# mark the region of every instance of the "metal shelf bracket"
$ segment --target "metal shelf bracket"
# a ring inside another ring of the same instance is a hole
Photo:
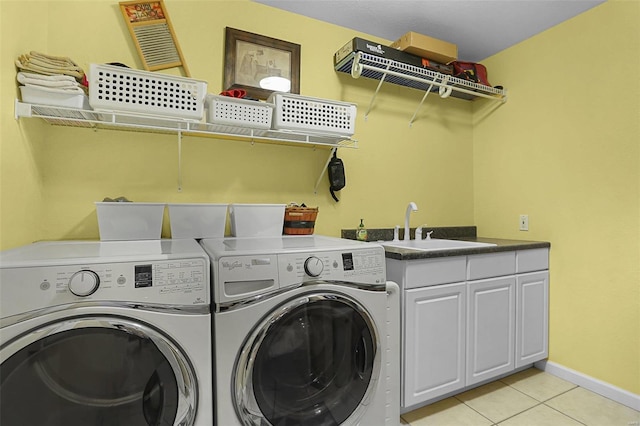
[[[357,140],[347,136],[336,135],[311,132],[251,128],[217,125],[179,118],[163,117],[142,114],[110,111],[97,111],[74,108],[33,104],[22,102],[16,99],[14,105],[14,116],[17,121],[20,117],[29,118],[40,118],[54,125],[90,128],[95,130],[106,129],[166,134],[177,134],[178,164],[177,189],[180,193],[183,188],[182,144],[184,136],[207,137],[256,143],[275,143],[312,148],[330,148],[331,154],[313,191],[317,193],[317,188],[333,153],[340,147],[357,148]]]
[[[352,69],[351,73],[352,77],[357,79],[361,76],[363,67],[360,61],[360,57],[361,53],[359,51],[355,57],[352,65]],[[364,116],[365,121],[366,121],[370,112],[375,99],[386,77],[385,73],[381,78],[373,95]],[[387,65],[387,72],[389,68]]]
[[[326,162],[325,163],[320,175],[317,181],[316,182],[314,189],[314,194],[317,194],[318,188],[324,175],[326,172],[330,161],[333,156],[336,152],[338,148],[333,148],[330,152],[329,156]]]
[[[177,183],[178,187],[177,188],[177,192],[182,192],[182,142],[183,136],[182,131],[178,131],[178,170]]]

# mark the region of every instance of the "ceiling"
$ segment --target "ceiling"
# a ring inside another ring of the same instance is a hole
[[[409,30],[454,43],[458,46],[458,56],[460,60],[478,62],[547,29],[605,2],[607,0],[255,0],[253,1],[392,41],[396,40]]]

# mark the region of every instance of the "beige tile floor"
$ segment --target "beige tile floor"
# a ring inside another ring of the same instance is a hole
[[[414,426],[489,426],[496,425],[511,426],[640,426],[640,412],[537,369],[532,368],[407,413],[402,416],[402,424]]]

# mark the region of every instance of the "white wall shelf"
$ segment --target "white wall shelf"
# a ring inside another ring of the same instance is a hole
[[[72,108],[24,103],[16,100],[15,105],[15,118],[41,118],[52,124],[76,127],[88,127],[98,129],[115,129],[145,132],[180,133],[187,135],[242,140],[257,142],[279,142],[287,144],[298,144],[319,147],[335,148],[340,147],[357,148],[357,141],[346,136],[329,135],[311,132],[261,129],[210,124],[192,120],[177,118],[148,115],[125,112],[103,111],[96,111]]]
[[[133,131],[149,133],[178,134],[179,164],[178,191],[182,190],[181,163],[181,148],[182,136],[209,137],[230,140],[237,140],[262,143],[273,143],[306,147],[330,149],[329,160],[336,148],[357,148],[357,141],[347,136],[329,135],[311,132],[281,130],[259,129],[212,124],[186,119],[139,114],[126,112],[98,111],[46,105],[31,104],[15,100],[15,118],[40,118],[51,124],[56,125],[97,129],[109,129]],[[325,166],[313,192],[316,192],[321,179],[325,172]]]
[[[350,74],[354,78],[364,77],[380,81],[365,114],[365,118],[368,116],[376,96],[383,82],[417,89],[425,92],[421,102],[410,122],[412,123],[418,111],[429,93],[436,92],[443,98],[451,96],[467,100],[471,100],[480,97],[504,103],[507,99],[507,90],[502,88],[487,86],[441,73],[428,69],[369,54],[364,52],[354,52],[335,65],[336,71]]]

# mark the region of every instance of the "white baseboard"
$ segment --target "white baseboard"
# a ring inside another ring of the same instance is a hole
[[[535,363],[534,366],[539,369],[591,391],[624,405],[636,410],[640,412],[640,395],[635,394],[612,385],[561,365],[550,361],[543,360]]]

